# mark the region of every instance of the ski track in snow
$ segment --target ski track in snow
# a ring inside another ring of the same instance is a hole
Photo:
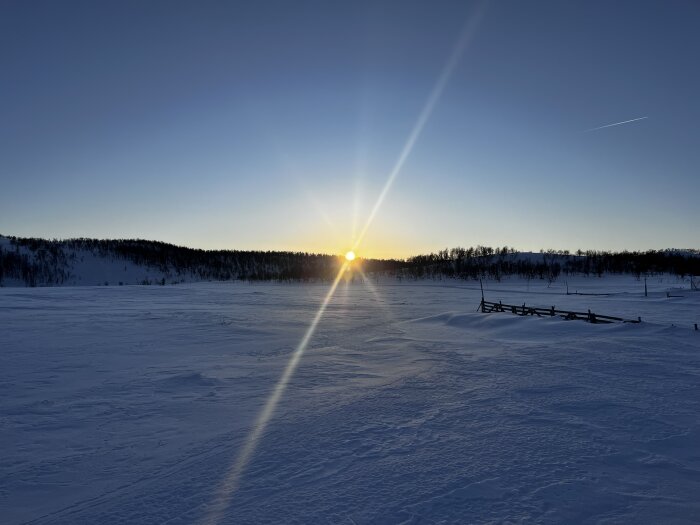
[[[480,297],[478,283],[458,281],[377,284],[378,297],[358,283],[339,287],[227,508],[223,523],[348,523],[424,524],[443,523],[697,523],[700,512],[700,333],[691,330],[700,310],[700,293],[685,291],[680,299],[665,297],[673,282],[658,282],[646,299],[639,282],[627,276],[575,282],[580,292],[615,291],[611,296],[565,296],[560,283],[513,281],[486,284],[487,299],[585,310],[646,320],[641,324],[594,325],[557,319],[474,313]],[[0,505],[3,523],[194,523],[203,518],[257,415],[320,304],[328,286],[230,283],[203,283],[161,287],[0,289]]]

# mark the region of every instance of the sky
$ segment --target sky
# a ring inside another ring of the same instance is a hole
[[[560,249],[633,250],[700,247],[700,4],[696,1],[376,1],[60,1],[0,1],[0,234],[68,239],[78,237],[154,239],[197,248],[276,250],[342,253],[359,243],[357,254],[366,257],[403,257],[458,246],[510,246],[521,250]]]

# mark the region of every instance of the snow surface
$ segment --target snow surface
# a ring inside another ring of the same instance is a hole
[[[379,282],[373,290],[360,283],[340,285],[229,504],[222,523],[599,523],[697,523],[700,513],[700,333],[692,329],[700,311],[700,292],[679,291],[680,298],[666,298],[666,291],[684,283],[650,282],[650,297],[643,297],[643,284],[631,277],[569,280],[570,291],[614,294],[609,296],[564,295],[564,279],[552,284],[517,280],[485,283],[487,299],[584,310],[645,320],[642,324],[593,325],[579,321],[475,313],[480,297],[478,282]],[[4,523],[196,523],[204,517],[248,432],[327,291],[327,284],[202,283],[160,287],[0,288],[0,514]]]

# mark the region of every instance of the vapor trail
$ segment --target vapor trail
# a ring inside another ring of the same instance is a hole
[[[584,132],[589,132],[606,128],[611,127],[617,126],[633,122],[643,120],[648,118],[648,116],[644,116],[642,117],[636,118],[629,120],[624,121],[610,124],[585,130]]]
[[[471,40],[483,16],[484,4],[480,4],[472,17],[468,19],[460,35],[454,48],[434,86],[390,174],[365,224],[353,246],[353,251],[359,247],[393,183],[405,163],[426,123],[429,119],[465,49]]]

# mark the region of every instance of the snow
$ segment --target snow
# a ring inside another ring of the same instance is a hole
[[[137,264],[133,262],[108,256],[102,257],[87,250],[78,250],[74,252],[76,257],[71,266],[71,277],[63,285],[73,286],[80,285],[97,286],[106,284],[113,286],[121,283],[125,284],[160,283],[163,278],[168,283],[179,280],[155,268]],[[194,280],[190,275],[190,280]]]
[[[643,283],[628,276],[569,279],[569,291],[612,294],[607,296],[566,295],[564,282],[510,280],[484,283],[487,300],[568,308],[644,320],[641,324],[594,325],[579,321],[478,313],[479,283],[466,281],[375,282],[370,288],[359,282],[340,285],[227,507],[222,523],[419,523],[596,522],[696,523],[700,510],[700,332],[692,329],[700,311],[700,292],[689,292],[687,283],[665,275],[649,282],[649,297],[643,297]],[[203,519],[256,418],[327,291],[328,285],[230,282],[162,286],[0,288],[0,506],[3,523],[195,523]],[[684,297],[667,298],[669,289]]]

